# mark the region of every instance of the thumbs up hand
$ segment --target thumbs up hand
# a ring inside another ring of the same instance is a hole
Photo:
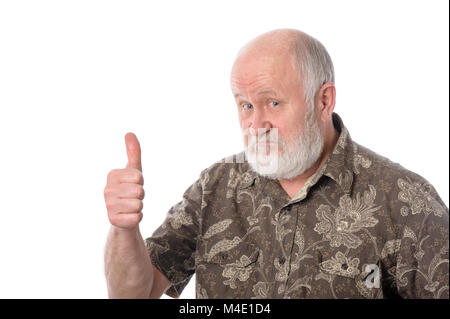
[[[128,162],[125,169],[115,169],[110,171],[107,177],[107,183],[104,192],[104,196],[109,220],[111,224],[117,227],[125,229],[136,229],[143,216],[142,211],[143,205],[142,201],[145,195],[143,187],[143,181],[140,144],[136,136],[132,133],[127,133],[125,136],[126,149],[128,158]]]

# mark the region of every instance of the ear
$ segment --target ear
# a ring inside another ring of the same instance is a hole
[[[322,122],[326,122],[330,121],[335,106],[336,90],[334,83],[330,82],[325,82],[321,87],[318,92],[316,96],[316,101],[318,116]]]

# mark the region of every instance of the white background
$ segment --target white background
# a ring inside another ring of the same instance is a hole
[[[300,29],[319,39],[327,48],[335,64],[337,93],[336,112],[341,115],[353,139],[424,177],[434,185],[448,207],[449,184],[448,1],[342,1],[79,1],[16,1],[0,1],[0,298],[107,298],[103,267],[103,250],[109,225],[104,204],[103,191],[108,171],[126,165],[124,138],[125,132],[134,131],[141,141],[146,194],[141,230],[147,238],[163,220],[168,209],[180,200],[185,189],[198,178],[200,171],[219,159],[243,150],[236,110],[229,87],[229,72],[238,49],[256,35],[275,28],[287,27]],[[194,298],[194,279],[180,297]]]

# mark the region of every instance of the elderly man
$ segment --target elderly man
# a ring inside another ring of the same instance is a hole
[[[105,197],[109,219],[112,224],[105,251],[105,264],[109,295],[113,298],[129,297],[158,298],[164,293],[177,298],[195,272],[197,298],[448,298],[448,209],[430,184],[420,176],[354,142],[340,117],[334,112],[335,94],[333,64],[325,48],[315,39],[298,30],[284,29],[266,33],[249,42],[239,53],[231,72],[231,88],[236,100],[240,123],[244,136],[245,151],[219,161],[202,171],[198,180],[187,189],[182,200],[170,209],[164,223],[144,242],[138,226],[142,216],[143,183],[139,143],[133,134],[126,134],[128,168],[110,171],[105,191]]]

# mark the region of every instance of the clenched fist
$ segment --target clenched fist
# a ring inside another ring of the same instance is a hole
[[[141,161],[141,153],[139,141],[133,133],[129,133],[125,135],[125,139],[128,161],[125,169],[115,169],[110,171],[107,177],[107,183],[104,192],[105,201],[109,219],[112,225],[122,228],[129,229],[133,229],[137,227],[143,216],[142,213],[144,193],[143,184],[143,179]]]

